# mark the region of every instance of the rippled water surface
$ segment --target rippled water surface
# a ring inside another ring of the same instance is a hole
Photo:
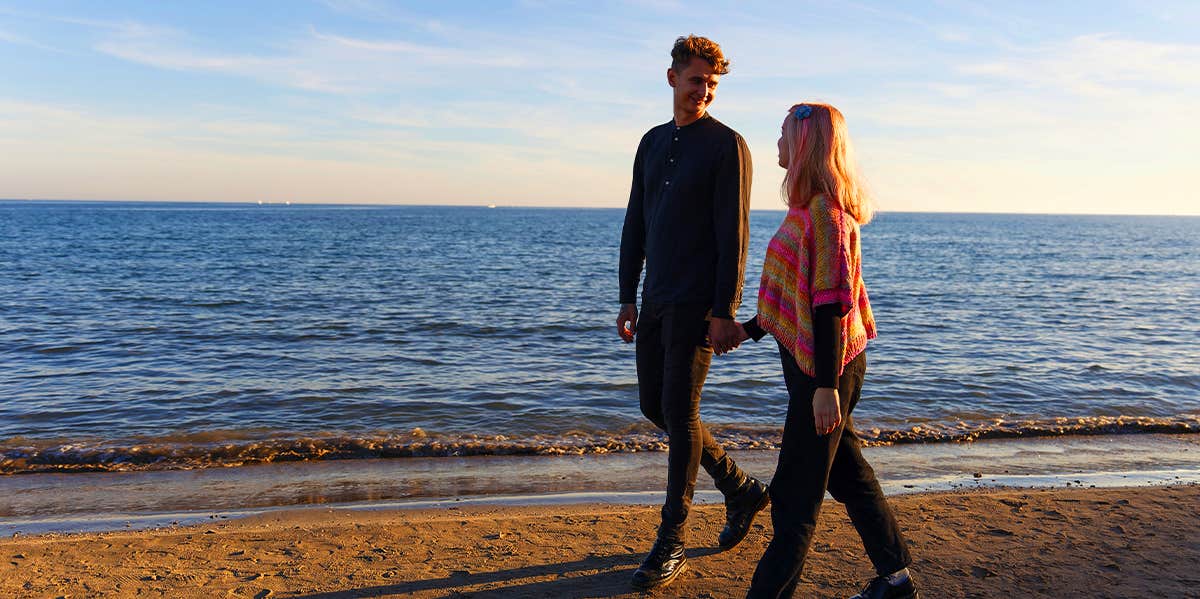
[[[638,413],[632,351],[615,336],[617,250],[622,210],[7,202],[0,204],[0,465],[7,472],[77,466],[199,465],[313,457],[633,450],[662,444]],[[1111,431],[1196,431],[1200,421],[1200,218],[883,214],[864,229],[865,276],[881,333],[870,349],[865,397],[855,413],[860,428],[879,441]],[[787,406],[776,349],[764,341],[714,361],[701,413],[726,441],[746,448],[773,443]],[[754,212],[743,318],[752,314],[760,258],[783,212]]]

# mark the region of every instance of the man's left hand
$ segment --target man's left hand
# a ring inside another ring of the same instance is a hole
[[[740,345],[740,328],[737,322],[731,319],[719,318],[714,317],[710,319],[708,334],[710,343],[716,355],[721,355],[733,350]]]

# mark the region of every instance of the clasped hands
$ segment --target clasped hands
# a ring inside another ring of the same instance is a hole
[[[712,317],[709,322],[708,333],[708,340],[716,355],[722,355],[731,351],[736,348],[749,337],[741,323],[731,319]]]
[[[749,337],[741,324],[734,320],[722,318],[711,318],[708,327],[707,338],[716,355],[722,355],[731,351],[736,348]],[[627,343],[633,342],[635,334],[638,316],[635,304],[622,304],[616,322],[619,336]]]

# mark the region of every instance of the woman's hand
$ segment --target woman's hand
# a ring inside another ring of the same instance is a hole
[[[834,431],[841,422],[839,394],[836,388],[822,387],[816,389],[813,399],[813,411],[816,433],[820,435],[825,435]]]

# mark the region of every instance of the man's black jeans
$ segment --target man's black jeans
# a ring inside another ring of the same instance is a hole
[[[826,489],[838,501],[844,504],[874,566],[879,575],[889,574],[907,567],[911,561],[902,533],[870,466],[861,455],[860,441],[853,429],[851,413],[859,400],[866,369],[865,351],[848,363],[838,382],[842,423],[829,435],[817,435],[813,414],[813,396],[817,387],[815,379],[802,372],[789,352],[781,345],[780,350],[785,380],[790,398],[777,469],[770,486],[771,507],[774,535],[755,571],[748,598],[790,598],[797,586]]]
[[[712,350],[706,340],[709,306],[702,304],[655,304],[644,301],[637,323],[636,356],[641,412],[669,436],[667,493],[662,513],[661,537],[683,540],[684,525],[691,505],[698,468],[701,464],[712,477],[718,489],[728,497],[736,492],[745,481],[745,476],[713,438],[701,422],[699,412],[701,392],[712,358]]]

